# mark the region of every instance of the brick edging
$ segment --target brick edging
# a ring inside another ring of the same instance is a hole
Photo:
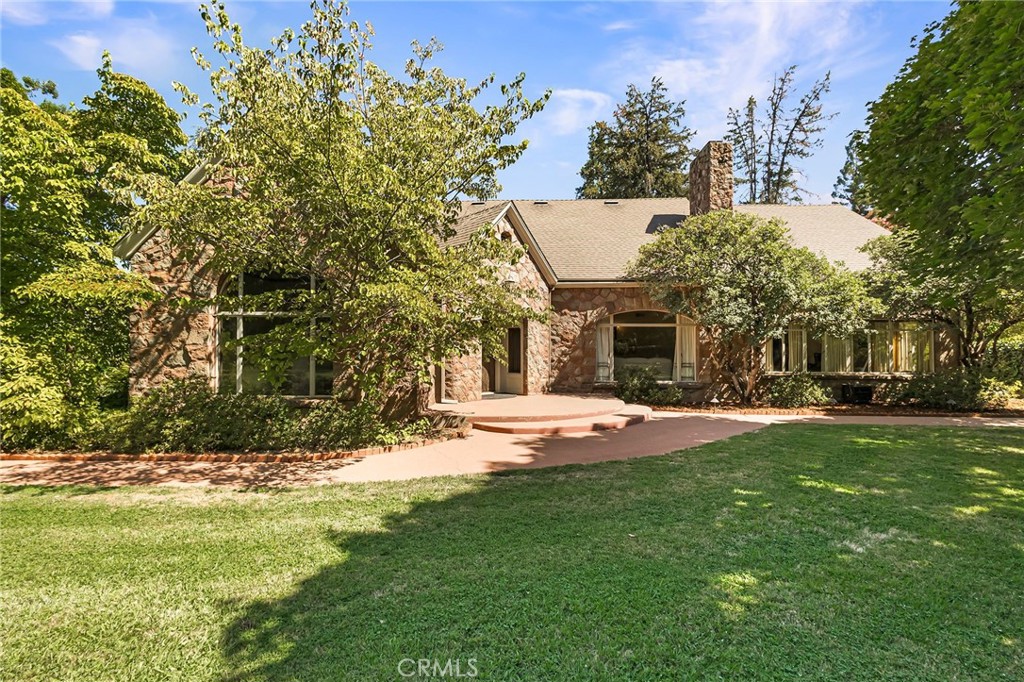
[[[285,463],[316,462],[343,459],[350,459],[415,449],[444,442],[452,439],[465,437],[464,433],[452,432],[429,438],[392,445],[371,447],[344,451],[315,452],[247,453],[143,453],[137,454],[102,452],[49,453],[45,452],[0,453],[0,461],[104,462],[108,461],[127,462],[207,462],[230,463]]]
[[[933,417],[984,418],[1017,418],[1024,417],[1024,411],[1015,409],[1011,410],[983,412],[979,411],[919,410],[895,408],[889,409],[881,408],[861,410],[836,410],[808,408],[740,408],[727,406],[716,408],[709,408],[697,406],[662,406],[648,405],[654,411],[702,414],[737,415],[779,415],[802,416],[866,416],[889,417]]]

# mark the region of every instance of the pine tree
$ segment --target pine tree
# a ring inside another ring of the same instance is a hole
[[[577,198],[629,198],[686,196],[688,192],[688,167],[694,151],[688,146],[695,133],[682,123],[685,115],[684,101],[674,102],[667,97],[667,91],[660,78],[654,77],[649,91],[640,91],[634,84],[628,87],[625,102],[617,106],[612,123],[597,121],[590,128],[587,160],[580,172],[584,182],[577,190]]]
[[[796,68],[794,64],[775,79],[761,119],[758,115],[756,98],[750,96],[743,111],[730,108],[727,117],[729,131],[725,138],[733,144],[739,184],[747,186],[747,196],[744,203],[776,204],[780,203],[801,202],[803,191],[796,181],[800,171],[794,164],[795,160],[807,158],[822,144],[821,137],[825,122],[836,115],[824,113],[821,98],[830,90],[830,74],[815,82],[791,109],[788,104],[794,93],[794,81]]]
[[[860,130],[855,130],[850,134],[846,147],[846,160],[835,183],[832,195],[836,202],[849,206],[853,211],[861,215],[867,215],[871,209],[870,201],[861,168],[862,162],[862,150],[865,133]]]

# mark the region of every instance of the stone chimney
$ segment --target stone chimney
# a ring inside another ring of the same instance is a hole
[[[690,211],[691,215],[697,215],[716,210],[731,209],[733,204],[733,153],[731,144],[721,141],[710,141],[696,155],[690,166],[689,179],[690,186],[689,193]]]

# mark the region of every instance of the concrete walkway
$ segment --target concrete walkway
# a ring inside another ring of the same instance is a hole
[[[80,462],[0,461],[0,483],[46,485],[143,485],[248,487],[259,486],[294,486],[409,479],[432,476],[490,473],[510,469],[608,461],[662,454],[734,436],[776,423],[911,425],[969,427],[995,426],[1024,428],[1024,418],[819,416],[723,414],[656,412],[650,421],[618,431],[604,431],[553,436],[510,434],[475,431],[468,437],[408,451],[370,456],[357,460],[276,464],[247,464],[192,462]]]

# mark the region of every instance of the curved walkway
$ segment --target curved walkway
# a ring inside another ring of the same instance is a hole
[[[410,479],[423,477],[487,473],[518,468],[533,468],[578,463],[590,463],[663,454],[746,433],[774,423],[798,423],[976,427],[985,426],[1024,427],[1024,418],[823,416],[722,414],[657,412],[650,421],[626,429],[552,436],[492,433],[475,431],[468,437],[411,450],[370,456],[361,459],[303,463],[121,462],[76,462],[0,461],[0,483],[28,485],[95,485],[108,486],[141,485],[250,487],[259,486],[294,486]]]

